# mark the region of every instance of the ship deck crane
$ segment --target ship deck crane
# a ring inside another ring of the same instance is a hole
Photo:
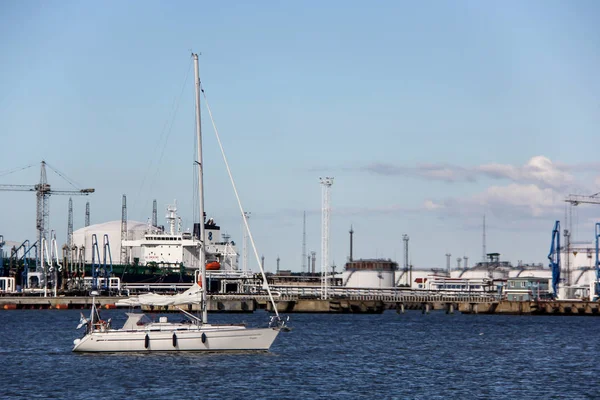
[[[36,229],[38,233],[37,243],[42,243],[42,238],[47,241],[49,221],[49,199],[50,195],[88,195],[95,192],[93,188],[70,190],[56,190],[52,189],[50,184],[48,184],[46,176],[46,167],[47,163],[41,160],[40,175],[40,183],[33,185],[22,185],[6,184],[0,185],[0,191],[25,191],[36,192],[37,201],[36,214]],[[61,173],[54,168],[49,167],[74,186],[76,186],[70,181]],[[35,263],[39,263],[38,259]]]

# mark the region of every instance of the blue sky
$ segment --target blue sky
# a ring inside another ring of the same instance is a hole
[[[0,3],[0,184],[34,184],[39,178],[38,163],[43,159],[83,187],[94,187],[97,192],[90,199],[93,223],[120,219],[122,193],[127,195],[129,219],[144,221],[151,215],[152,199],[158,199],[160,221],[166,205],[176,198],[186,227],[192,223],[194,113],[190,49],[201,53],[201,75],[245,208],[252,213],[251,225],[260,253],[265,255],[267,268],[274,271],[277,255],[283,269],[301,270],[302,212],[307,211],[307,249],[320,252],[320,176],[333,176],[330,259],[339,266],[347,260],[349,225],[355,229],[354,257],[402,259],[402,233],[410,236],[410,259],[416,267],[444,267],[446,252],[475,261],[482,259],[481,220],[487,214],[487,249],[512,262],[546,262],[554,219],[564,220],[567,193],[593,194],[600,191],[599,135],[600,66],[600,5],[593,1],[419,2],[389,1],[271,2],[156,2],[5,1]],[[241,244],[241,221],[207,115],[204,109],[206,210]],[[32,193],[0,192],[0,234],[13,241],[35,238],[35,197]],[[581,206],[573,210],[575,240],[592,240],[598,206]],[[51,226],[63,241],[66,235],[68,197],[55,195],[51,200]],[[75,229],[83,226],[86,197],[74,197]],[[69,188],[69,184],[49,171],[48,178],[54,188]],[[9,174],[4,172],[32,164],[36,166]]]

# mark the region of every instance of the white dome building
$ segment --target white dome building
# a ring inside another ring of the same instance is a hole
[[[104,263],[104,239],[106,234],[108,239],[108,246],[110,249],[110,255],[113,264],[119,264],[121,255],[121,221],[117,220],[88,226],[77,230],[73,232],[73,244],[79,248],[84,245],[85,251],[85,263],[92,263],[93,239],[95,234],[98,246],[98,252],[95,257],[97,263]],[[127,221],[127,239],[131,240],[142,239],[150,229],[149,224],[136,221]],[[135,258],[141,258],[142,248],[134,248],[129,251],[129,263]],[[110,260],[108,252],[106,257],[107,264]]]

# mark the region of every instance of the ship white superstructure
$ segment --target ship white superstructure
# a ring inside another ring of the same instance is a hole
[[[153,226],[149,223],[127,220],[127,236],[126,240],[121,240],[121,221],[112,221],[81,228],[73,233],[73,244],[83,251],[85,263],[92,263],[94,250],[93,245],[95,236],[98,246],[94,262],[103,262],[98,258],[104,256],[105,241],[109,243],[109,249],[113,259],[118,261],[117,255],[121,253],[121,246],[129,247],[127,263],[143,266],[154,266],[166,269],[178,270],[182,267],[191,270],[198,269],[199,265],[198,241],[194,239],[198,232],[182,231],[181,220],[177,214],[177,209],[175,205],[169,205],[167,209],[166,222],[166,228]],[[229,235],[221,233],[221,229],[212,218],[205,222],[206,249],[207,263],[219,263],[218,271],[237,271],[239,257],[235,242],[231,240]]]

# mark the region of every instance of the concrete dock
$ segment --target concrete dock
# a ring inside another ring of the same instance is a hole
[[[399,314],[409,310],[418,310],[425,314],[435,311],[442,311],[450,314],[456,312],[468,314],[554,315],[575,315],[600,316],[600,302],[584,301],[519,301],[494,300],[488,297],[475,296],[411,295],[404,295],[400,297],[370,296],[353,296],[346,298],[334,298],[325,300],[317,298],[306,298],[287,296],[276,298],[278,312],[286,313],[381,313],[387,310],[396,310]],[[55,309],[89,309],[93,298],[82,296],[43,297],[25,296],[2,296],[0,300],[0,310]],[[267,296],[261,295],[243,295],[209,295],[207,306],[208,312],[243,313],[251,313],[257,310],[273,311]],[[103,297],[96,297],[96,304],[103,309],[113,309],[118,307],[114,304],[125,297]],[[161,306],[159,307],[142,307],[143,311],[164,312],[177,312],[178,308],[171,306]],[[199,307],[196,303],[181,307],[189,311],[197,311]]]

